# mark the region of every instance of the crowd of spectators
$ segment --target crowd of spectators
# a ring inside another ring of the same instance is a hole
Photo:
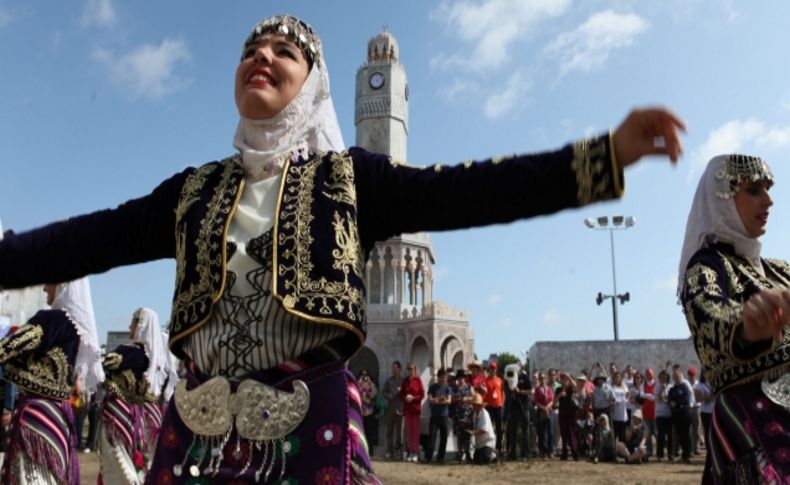
[[[606,370],[599,362],[575,374],[561,369],[526,369],[515,363],[500,369],[497,362],[470,362],[466,369],[439,369],[431,378],[426,390],[416,364],[410,362],[403,377],[401,362],[392,363],[391,375],[378,390],[366,370],[360,372],[361,395],[369,410],[367,419],[382,419],[386,432],[386,458],[399,460],[444,463],[447,456],[447,440],[454,436],[456,461],[483,464],[501,460],[553,459],[641,464],[649,460],[689,462],[694,455],[698,455],[709,430],[714,397],[704,378],[695,367],[684,368],[667,360],[657,373],[650,367],[641,372],[629,365],[621,372],[613,361]],[[420,427],[422,414],[427,413],[427,435]],[[368,435],[368,444],[375,443],[376,436]]]

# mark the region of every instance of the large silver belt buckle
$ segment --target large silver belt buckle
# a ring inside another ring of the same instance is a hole
[[[310,394],[307,385],[301,380],[292,381],[294,392],[284,392],[254,380],[245,380],[241,382],[235,393],[231,393],[230,383],[223,377],[218,376],[211,379],[190,391],[186,390],[186,380],[182,379],[177,384],[174,397],[177,411],[181,419],[190,430],[197,435],[210,436],[219,436],[229,432],[234,420],[238,434],[241,438],[259,441],[283,438],[295,429],[304,419],[309,408]]]
[[[786,372],[777,379],[773,381],[766,377],[761,381],[761,388],[766,397],[776,404],[790,411],[790,372]]]

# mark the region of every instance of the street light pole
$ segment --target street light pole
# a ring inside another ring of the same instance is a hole
[[[618,342],[619,338],[618,315],[616,300],[617,291],[616,278],[615,256],[614,245],[614,229],[610,228],[609,230],[610,234],[610,243],[612,266],[613,288],[613,297],[611,297],[613,313],[613,322],[614,340]]]
[[[623,304],[630,300],[630,293],[617,294],[616,271],[616,264],[614,244],[614,230],[626,230],[635,224],[635,218],[630,216],[626,217],[622,216],[614,216],[611,218],[612,226],[609,225],[609,218],[606,216],[602,216],[595,219],[588,218],[583,221],[589,229],[608,230],[610,234],[610,245],[612,268],[613,292],[610,296],[599,293],[596,299],[598,306],[606,299],[612,299],[612,304],[613,326],[614,340],[618,342],[619,338],[617,299]]]

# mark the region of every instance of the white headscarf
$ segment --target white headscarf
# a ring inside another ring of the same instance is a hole
[[[75,365],[75,378],[84,384],[86,390],[93,393],[99,383],[103,381],[105,377],[101,363],[101,350],[98,343],[97,332],[89,282],[87,276],[74,281],[56,285],[55,293],[51,308],[65,311],[73,323],[80,339]]]
[[[131,336],[132,342],[143,344],[149,360],[149,366],[144,374],[152,393],[158,397],[162,391],[167,375],[167,371],[169,364],[169,353],[164,344],[158,316],[153,310],[146,308],[140,308],[134,314],[138,321],[135,334]]]
[[[683,246],[678,271],[678,295],[683,292],[685,281],[685,274],[690,260],[699,249],[718,242],[725,242],[733,245],[736,253],[748,260],[759,272],[763,271],[760,259],[761,241],[749,235],[738,213],[733,199],[739,183],[746,181],[766,180],[770,186],[773,182],[773,177],[767,164],[759,158],[741,155],[719,155],[710,160],[699,182],[688,218]]]
[[[291,36],[304,50],[308,48],[315,52],[312,68],[299,93],[285,108],[271,118],[256,120],[241,117],[233,141],[234,147],[240,151],[248,179],[254,181],[261,180],[278,172],[277,167],[272,174],[272,162],[282,162],[284,155],[301,149],[313,153],[320,151],[342,151],[345,147],[333,103],[330,95],[329,78],[320,42],[310,27],[302,21],[289,16],[274,16],[266,19],[258,24],[245,42],[245,46],[260,35],[271,33]]]
[[[169,401],[173,394],[177,383],[179,379],[178,372],[178,362],[176,358],[169,350],[168,345],[169,335],[167,331],[162,331],[161,334],[163,347],[166,353],[166,367],[165,369],[167,382],[167,386],[161,391],[165,402]]]

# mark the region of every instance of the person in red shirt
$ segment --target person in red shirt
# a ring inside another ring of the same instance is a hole
[[[646,452],[648,457],[652,455],[653,448],[652,443],[654,436],[657,436],[656,415],[656,407],[654,390],[656,386],[655,374],[652,368],[648,368],[645,372],[645,379],[639,391],[639,397],[643,400],[642,405],[642,411],[643,421],[647,429],[649,434],[646,441]]]
[[[486,391],[484,397],[486,408],[492,421],[495,430],[496,440],[496,451],[502,453],[503,421],[503,417],[504,395],[502,387],[502,379],[497,376],[497,372],[498,366],[496,362],[491,362],[488,368],[485,383]]]
[[[482,364],[479,360],[474,360],[467,365],[467,369],[471,372],[471,375],[469,383],[474,393],[485,396],[487,389],[485,383],[486,378]]]
[[[554,394],[551,386],[547,385],[545,373],[541,372],[538,377],[538,385],[534,390],[534,401],[538,409],[538,419],[536,425],[538,436],[538,445],[541,456],[550,458],[552,453],[552,440],[550,423],[550,419],[554,398]]]
[[[401,386],[400,395],[403,402],[403,410],[406,430],[407,452],[406,461],[417,462],[419,455],[420,424],[421,406],[422,401],[425,396],[424,387],[416,366],[414,363],[408,363],[407,368],[408,374]]]

